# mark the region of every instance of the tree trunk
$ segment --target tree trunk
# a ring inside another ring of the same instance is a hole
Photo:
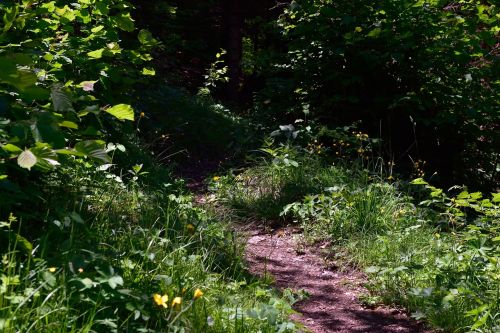
[[[226,87],[226,93],[228,98],[232,100],[238,100],[241,80],[242,39],[242,34],[244,19],[243,0],[222,0],[223,10],[223,25],[222,44],[227,51],[227,57],[228,75],[229,81]]]

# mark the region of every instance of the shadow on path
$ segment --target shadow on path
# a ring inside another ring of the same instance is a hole
[[[308,298],[296,304],[293,308],[300,313],[293,317],[314,333],[337,332],[347,333],[352,332],[360,333],[397,332],[419,333],[428,332],[421,323],[416,322],[400,311],[383,307],[372,309],[365,308],[358,302],[357,297],[363,290],[360,286],[361,279],[360,275],[332,271],[325,268],[321,259],[315,254],[307,252],[301,254],[297,253],[292,228],[285,228],[273,233],[266,233],[261,230],[255,230],[249,234],[246,251],[246,259],[251,272],[256,275],[270,274],[274,277],[277,287],[305,291],[309,294]]]

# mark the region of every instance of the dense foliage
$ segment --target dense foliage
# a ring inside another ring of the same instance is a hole
[[[50,1],[2,2],[3,31],[0,37],[2,45],[0,53],[1,61],[0,82],[1,86],[0,133],[1,152],[0,171],[2,179],[1,188],[10,194],[0,204],[0,211],[6,212],[29,192],[29,184],[21,184],[27,173],[19,168],[49,171],[66,160],[67,156],[86,157],[108,164],[111,160],[108,153],[117,147],[109,144],[112,133],[133,127],[121,122],[134,120],[135,115],[131,105],[131,88],[141,81],[143,75],[152,75],[155,71],[144,67],[151,58],[147,51],[156,43],[147,30],[135,31],[134,22],[130,15],[131,5],[124,1],[81,1],[74,3]]]
[[[295,0],[290,2],[226,0],[129,0],[2,0],[0,6],[0,332],[293,332],[301,328],[290,319],[292,304],[304,295],[291,290],[278,291],[246,272],[240,241],[230,226],[249,217],[263,222],[300,224],[307,247],[323,241],[325,254],[339,266],[365,270],[370,293],[362,298],[369,307],[382,302],[404,306],[414,317],[449,332],[497,332],[500,326],[500,264],[499,205],[500,147],[499,8],[493,0],[463,0],[455,2],[436,0],[369,1]],[[205,185],[214,193],[204,206],[189,192],[181,176],[187,176],[194,188]],[[220,170],[210,180],[201,180],[220,167],[238,166],[227,172]]]
[[[299,223],[304,230],[304,241],[311,246],[326,242],[327,256],[334,266],[363,268],[368,275],[368,287],[373,292],[362,297],[367,306],[375,306],[381,302],[403,304],[418,319],[425,319],[437,327],[450,332],[495,332],[499,328],[500,239],[498,222],[500,218],[500,197],[498,193],[485,197],[479,192],[470,193],[465,189],[456,186],[451,195],[419,178],[410,183],[386,181],[387,171],[373,169],[363,156],[358,157],[358,166],[353,160],[348,167],[340,159],[332,167],[321,155],[321,145],[301,147],[289,144],[267,146],[261,150],[268,155],[255,166],[239,174],[226,176],[211,184],[221,201],[245,216],[273,221],[282,217],[293,223]]]
[[[497,74],[499,70],[499,13],[494,1],[361,1],[339,2],[324,0],[294,1],[279,19],[279,24],[289,45],[287,62],[294,79],[293,90],[297,112],[304,111],[306,117],[320,120],[323,124],[336,125],[362,120],[364,129],[385,140],[384,155],[407,164],[411,163],[405,156],[429,160],[431,169],[446,186],[467,178],[468,183],[488,185],[498,180],[498,127],[500,87]]]

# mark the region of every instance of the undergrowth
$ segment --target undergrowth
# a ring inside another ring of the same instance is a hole
[[[365,270],[367,275],[367,286],[372,294],[363,296],[364,302],[374,305],[380,302],[403,305],[417,319],[423,319],[433,326],[448,332],[497,332],[500,327],[500,276],[499,193],[484,197],[480,192],[469,193],[465,187],[453,187],[449,193],[430,185],[420,177],[410,184],[395,179],[391,170],[372,168],[380,162],[359,152],[359,157],[348,166],[343,160],[326,161],[317,149],[301,148],[289,140],[285,143],[271,145],[262,149],[268,156],[254,166],[239,173],[214,178],[211,183],[220,200],[243,214],[283,223],[299,223],[304,231],[304,239],[312,246],[321,240],[331,244],[329,251],[338,264],[352,266]]]
[[[30,240],[22,237],[26,222],[14,215],[0,224],[2,239],[2,262],[0,270],[0,332],[261,332],[294,331],[295,325],[287,320],[295,296],[289,290],[280,295],[264,283],[249,276],[246,272],[241,260],[241,248],[223,222],[216,220],[204,210],[193,206],[191,195],[185,194],[181,183],[176,182],[146,185],[141,179],[147,177],[147,172],[138,165],[129,170],[117,170],[112,164],[98,167],[83,160],[74,160],[45,177],[46,192],[53,194],[46,197],[46,211],[37,228],[42,230],[36,237],[30,232]],[[64,192],[64,188],[71,189],[72,193]]]

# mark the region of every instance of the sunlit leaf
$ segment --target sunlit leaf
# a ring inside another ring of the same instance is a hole
[[[18,157],[17,161],[19,166],[20,166],[29,170],[37,163],[37,159],[35,155],[29,150],[24,150]]]
[[[119,119],[122,120],[128,120],[133,121],[134,119],[134,111],[130,105],[126,104],[119,104],[104,110]]]
[[[103,48],[93,51],[87,53],[88,56],[94,59],[98,59],[102,58],[104,50],[104,48]]]

